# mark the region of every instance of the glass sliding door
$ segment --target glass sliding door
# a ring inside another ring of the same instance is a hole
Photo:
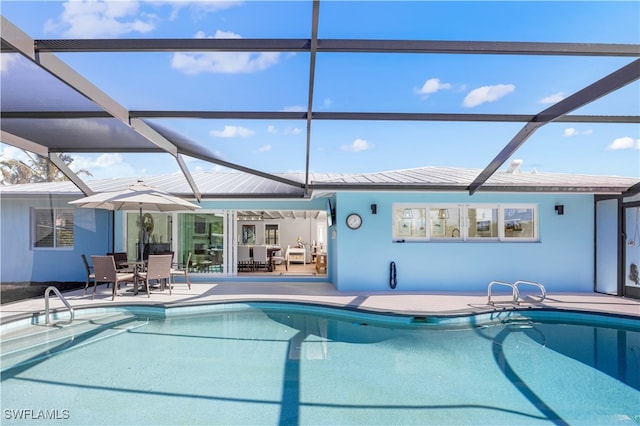
[[[191,273],[222,273],[224,269],[225,255],[224,215],[216,213],[180,213],[178,217],[178,245],[177,261],[184,264],[191,252],[191,260],[188,268]]]
[[[623,249],[624,253],[623,270],[623,282],[624,284],[623,295],[629,297],[640,298],[640,209],[640,205],[637,205],[623,208],[625,229],[624,228],[625,242]]]
[[[172,230],[173,220],[171,214],[163,213],[143,213],[141,221],[139,212],[132,213],[127,213],[127,221],[126,250],[129,259],[148,258],[148,254],[164,253],[172,251]],[[142,238],[142,248],[140,245],[140,238]]]

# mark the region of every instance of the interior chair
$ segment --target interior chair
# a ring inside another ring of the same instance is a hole
[[[327,273],[327,255],[323,253],[317,253],[316,256],[315,263],[316,273],[320,273],[321,269],[322,270]]]
[[[238,270],[253,270],[253,261],[250,254],[250,247],[248,246],[242,245],[237,247],[238,259]]]
[[[268,270],[269,266],[268,251],[266,245],[257,245],[253,247],[253,261],[254,269]]]
[[[91,256],[94,272],[94,287],[92,295],[92,299],[94,298],[97,284],[103,282],[112,283],[112,300],[114,300],[118,289],[121,282],[134,282],[135,278],[135,274],[131,272],[117,272],[114,256]]]
[[[187,258],[185,264],[173,263],[170,269],[171,282],[170,285],[170,293],[171,291],[171,287],[175,282],[175,277],[178,276],[184,276],[184,277],[189,289],[191,289],[188,273],[188,269],[191,259],[192,254],[190,251]]]
[[[280,265],[284,263],[285,265],[286,270],[288,271],[288,265],[285,260],[285,258],[282,254],[282,250],[278,250],[280,251],[275,252],[272,258],[274,270],[276,269],[276,265]]]
[[[164,291],[164,284],[169,283],[168,287],[171,295],[171,287],[170,283],[171,275],[170,271],[172,262],[172,255],[149,255],[146,271],[137,273],[143,281],[148,295],[149,297],[149,281],[156,280],[161,283],[161,290]]]
[[[83,253],[81,256],[86,272],[86,284],[82,294],[84,296],[88,287],[90,280],[94,280],[95,282],[95,275],[93,272],[93,267],[89,265],[89,264],[86,257]],[[94,291],[95,293],[95,288]]]

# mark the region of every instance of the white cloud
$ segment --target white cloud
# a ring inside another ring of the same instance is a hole
[[[223,131],[217,130],[213,130],[209,133],[215,137],[226,138],[247,137],[251,136],[255,134],[255,132],[249,129],[239,126],[233,126],[225,125]]]
[[[563,133],[563,137],[569,137],[581,135],[589,135],[593,133],[593,131],[589,129],[580,131],[574,128],[566,128]]]
[[[184,8],[190,8],[196,16],[208,13],[212,13],[239,5],[240,5],[245,1],[241,0],[200,0],[194,1],[184,0],[173,0],[169,1],[159,1],[154,3],[159,5],[168,4],[173,8],[170,18],[171,20],[175,20],[180,10]]]
[[[296,105],[292,106],[288,106],[283,108],[282,111],[285,112],[303,112],[307,111],[307,108],[303,106],[299,105]]]
[[[64,11],[57,20],[50,19],[45,24],[45,32],[61,32],[64,36],[72,38],[89,38],[112,37],[132,33],[147,33],[155,29],[156,15],[139,13],[139,1],[97,1],[79,0],[63,2]]]
[[[270,144],[266,144],[268,145],[263,146],[259,148],[258,148],[257,152],[260,153],[269,151],[273,148],[272,147]]]
[[[563,92],[560,92],[553,94],[543,98],[539,101],[542,104],[553,104],[558,102],[564,99],[565,97]]]
[[[515,86],[511,84],[499,84],[497,85],[480,87],[473,90],[464,98],[463,105],[466,107],[474,107],[486,102],[493,102],[500,99],[515,90]]]
[[[350,145],[342,145],[341,148],[343,150],[353,152],[359,152],[367,150],[371,148],[371,146],[366,140],[358,138],[359,139],[354,140]]]
[[[189,75],[199,74],[204,72],[233,74],[240,73],[251,73],[264,70],[279,62],[280,53],[276,52],[262,52],[258,53],[248,52],[206,52],[190,53],[178,52],[173,55],[171,64],[172,68]],[[201,31],[196,34],[195,38],[235,39],[236,38],[242,38],[238,34],[217,30],[213,37],[207,36]]]
[[[330,107],[333,103],[332,99],[329,98],[325,98],[323,101],[323,107],[326,108]]]
[[[437,92],[441,90],[449,89],[453,86],[448,83],[441,83],[440,79],[436,78],[432,78],[427,80],[420,89],[416,89],[416,92],[422,95],[428,95]]]
[[[610,145],[606,148],[612,150],[635,149],[640,149],[640,139],[634,139],[630,137],[623,137],[615,139]]]
[[[18,148],[8,145],[4,145],[0,144],[0,161],[10,160],[14,160],[21,161],[28,163],[29,161],[29,156],[22,150]]]
[[[269,125],[268,127],[267,125],[267,132],[271,134],[292,135],[298,135],[302,133],[302,129],[295,127],[288,127],[283,130],[278,129],[277,127],[273,125]]]
[[[4,72],[8,71],[11,66],[19,60],[20,56],[21,55],[11,54],[2,54],[4,55],[0,55],[0,72]]]

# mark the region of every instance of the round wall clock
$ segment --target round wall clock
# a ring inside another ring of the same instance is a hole
[[[347,215],[346,222],[347,226],[351,229],[359,229],[362,224],[362,219],[360,215],[355,213],[354,213]]]

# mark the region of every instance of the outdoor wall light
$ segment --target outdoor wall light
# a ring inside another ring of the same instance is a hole
[[[555,207],[554,208],[558,216],[559,215],[563,215],[564,213],[564,205],[555,205]]]
[[[377,204],[371,204],[371,212],[373,215],[377,214]]]

